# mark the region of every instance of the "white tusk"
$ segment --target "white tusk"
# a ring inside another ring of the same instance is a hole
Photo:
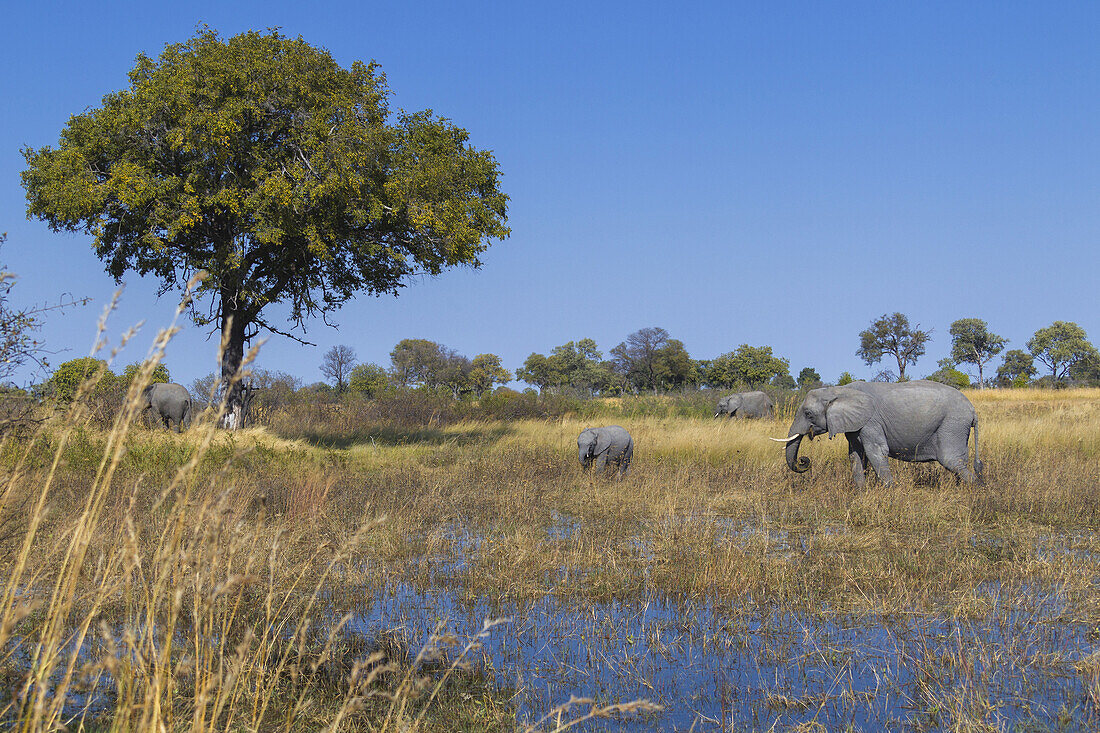
[[[788,443],[797,438],[801,437],[801,434],[793,434],[785,439],[771,438],[768,439],[778,442]]]

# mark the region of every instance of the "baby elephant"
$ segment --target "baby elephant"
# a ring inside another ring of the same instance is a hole
[[[597,473],[603,474],[609,461],[617,465],[620,478],[626,477],[633,454],[634,443],[629,433],[622,427],[616,425],[596,428],[588,428],[581,433],[578,439],[578,456],[583,470],[587,470],[590,464],[595,461]]]
[[[152,408],[158,420],[162,421],[166,429],[170,428],[170,422],[174,422],[177,434],[190,424],[192,405],[191,396],[185,387],[179,384],[171,383],[158,383],[147,386],[142,393],[142,412]]]

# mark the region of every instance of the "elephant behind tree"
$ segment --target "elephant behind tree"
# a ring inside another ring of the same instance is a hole
[[[165,429],[171,428],[170,422],[175,424],[175,431],[179,433],[190,425],[192,410],[192,399],[187,389],[183,385],[172,383],[159,383],[148,385],[142,392],[142,412],[151,408],[158,419],[163,422]]]
[[[798,455],[801,438],[828,433],[830,438],[842,432],[848,440],[853,479],[859,487],[864,484],[868,464],[886,485],[892,485],[892,475],[887,458],[913,462],[936,461],[968,483],[981,479],[982,466],[978,449],[978,420],[973,405],[958,389],[936,382],[919,380],[899,384],[856,382],[847,385],[810,390],[799,408],[786,439],[772,439],[787,443],[786,458],[790,470],[801,473],[809,469],[811,461]],[[969,469],[969,435],[973,427],[975,441],[973,472]]]
[[[578,456],[583,470],[587,470],[594,461],[597,473],[603,475],[609,462],[617,465],[620,478],[626,477],[633,454],[634,442],[629,433],[622,427],[616,425],[596,428],[589,428],[583,431],[578,438]]]
[[[768,417],[774,415],[774,404],[770,397],[763,391],[754,391],[733,394],[719,400],[715,416],[716,418],[723,414],[728,414],[730,419],[737,417],[754,419]]]

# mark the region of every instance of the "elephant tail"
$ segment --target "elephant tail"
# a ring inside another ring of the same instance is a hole
[[[983,464],[979,456],[979,442],[978,419],[976,413],[971,423],[974,433],[974,459],[973,463],[975,476],[979,483],[982,479]]]

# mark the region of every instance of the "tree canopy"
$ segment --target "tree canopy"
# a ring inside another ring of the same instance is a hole
[[[497,162],[490,152],[469,146],[467,131],[429,111],[391,113],[386,79],[376,64],[356,61],[345,70],[324,50],[274,31],[247,32],[225,39],[212,29],[202,27],[192,39],[167,46],[157,59],[139,54],[126,89],[105,96],[101,106],[71,117],[56,148],[24,149],[27,168],[22,175],[30,216],[44,220],[54,229],[92,234],[96,253],[117,280],[129,271],[160,278],[162,293],[177,289],[201,270],[207,274],[196,294],[210,309],[191,311],[198,324],[216,323],[227,343],[222,359],[223,380],[239,369],[245,343],[261,329],[285,333],[264,314],[269,304],[289,302],[293,327],[304,328],[307,317],[329,314],[359,292],[396,294],[410,277],[460,265],[476,266],[490,239],[506,237],[506,196],[499,188]]]
[[[996,377],[999,384],[1006,387],[1025,386],[1031,378],[1038,374],[1034,364],[1034,360],[1031,354],[1019,349],[1014,349],[1005,352],[1002,365],[997,370]]]
[[[387,390],[391,386],[386,370],[379,365],[372,363],[360,363],[349,372],[348,389],[352,392],[358,393],[370,398],[375,397]]]
[[[894,356],[898,366],[898,381],[906,380],[905,370],[907,365],[915,363],[925,352],[925,346],[931,339],[931,331],[924,331],[919,328],[919,324],[911,327],[907,316],[899,312],[889,315],[884,314],[872,322],[869,328],[860,333],[861,344],[856,353],[869,367],[878,362],[887,354]],[[879,376],[888,374],[885,370]]]
[[[1027,343],[1028,349],[1033,356],[1051,370],[1052,381],[1057,382],[1066,377],[1072,367],[1080,362],[1094,360],[1099,360],[1096,348],[1088,341],[1086,331],[1075,322],[1056,321],[1049,326],[1038,330]]]
[[[538,386],[540,390],[553,389],[569,386],[587,394],[620,392],[623,384],[623,377],[614,371],[612,363],[605,360],[594,339],[584,338],[575,342],[571,341],[553,348],[549,356],[533,352],[525,361],[522,367],[516,371],[516,378]]]
[[[735,351],[720,355],[709,363],[706,375],[706,383],[712,387],[727,389],[743,386],[748,387],[758,387],[785,376],[789,378],[789,360],[774,355],[770,346],[755,347],[743,343]],[[787,380],[781,380],[785,385]]]
[[[821,376],[816,370],[811,367],[804,367],[800,372],[797,379],[797,385],[801,388],[814,388],[821,385],[822,380]]]
[[[660,351],[669,344],[669,332],[662,327],[647,327],[630,334],[626,340],[610,350],[615,370],[638,390],[657,390],[661,385],[660,377],[661,363]]]
[[[985,388],[984,366],[1005,348],[1007,339],[989,331],[987,322],[976,318],[965,318],[953,321],[949,331],[952,338],[951,365],[952,369],[960,363],[974,364],[978,368],[979,388]]]

